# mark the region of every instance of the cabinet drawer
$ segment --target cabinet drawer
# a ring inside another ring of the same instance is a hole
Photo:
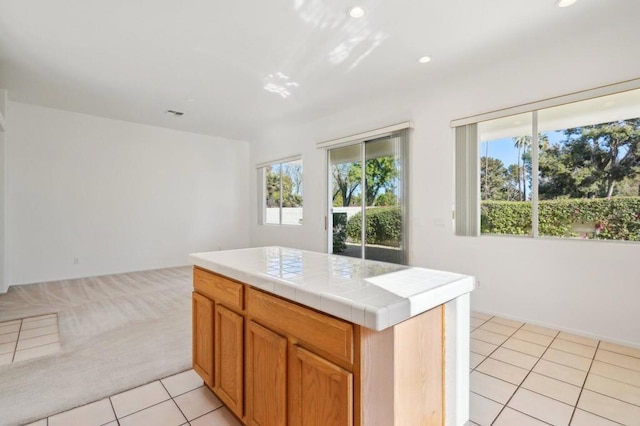
[[[244,286],[241,284],[211,272],[194,267],[193,283],[195,290],[229,307],[243,310],[244,306],[243,299],[243,292]]]
[[[281,331],[343,360],[349,363],[353,363],[353,324],[317,312],[299,305],[281,299],[249,287],[248,291],[247,304],[251,317],[273,328]]]

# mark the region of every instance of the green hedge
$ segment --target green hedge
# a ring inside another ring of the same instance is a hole
[[[342,253],[346,248],[346,242],[347,236],[346,232],[347,222],[347,213],[343,212],[342,212],[332,214],[333,230],[333,253]]]
[[[399,207],[378,207],[368,209],[366,213],[366,244],[376,244],[397,246],[400,243],[402,231],[402,216]],[[347,227],[347,235],[352,241],[361,242],[361,227],[362,217],[361,213],[357,213],[348,220]]]
[[[595,239],[640,241],[640,197],[618,197],[610,199],[571,199],[547,200],[538,202],[539,234],[549,236],[577,237],[581,234],[575,230],[577,226],[584,224],[592,230],[586,237]],[[483,201],[481,205],[481,233],[521,235],[531,234],[531,202]]]

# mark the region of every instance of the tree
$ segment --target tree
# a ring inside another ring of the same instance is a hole
[[[292,193],[302,195],[303,181],[302,165],[294,162],[292,163],[286,163],[282,165],[283,169],[283,175],[288,175],[292,182]]]
[[[528,150],[531,144],[531,136],[522,136],[514,138],[515,146],[518,150],[517,159],[517,172],[518,176],[517,183],[518,193],[522,194],[522,201],[526,200],[526,172],[524,168],[521,163],[523,152]]]
[[[361,169],[360,162],[355,162],[351,163],[342,163],[332,165],[332,175],[334,192],[332,196],[333,204],[335,206],[342,206],[347,207],[351,205],[353,195],[359,187],[361,183]]]
[[[521,196],[520,200],[524,202],[527,198],[527,183],[530,185],[531,175],[531,151],[532,137],[528,135],[514,138],[514,145],[518,150],[518,162],[517,166],[518,180],[517,189],[518,187],[518,192]],[[548,135],[538,133],[538,145],[541,150],[547,146],[548,146]],[[529,174],[529,178],[527,178],[527,171]]]
[[[629,176],[622,181],[616,184],[616,194],[619,196],[629,197],[634,196],[640,196],[640,172],[633,177]]]
[[[507,170],[501,160],[495,158],[483,156],[480,161],[481,167],[481,173],[480,177],[481,183],[481,200],[503,200],[507,199],[507,184],[506,180]]]
[[[515,164],[510,164],[506,170],[505,177],[505,181],[506,199],[509,201],[520,201],[524,199],[524,196],[521,190],[521,170],[519,166]]]
[[[271,166],[267,167],[266,174],[266,205],[268,208],[275,207],[279,207],[282,200],[282,207],[301,207],[302,203],[301,184],[302,186],[301,175],[301,166],[298,175],[299,180],[296,184],[295,179],[295,173],[293,179],[289,171],[291,171],[283,166],[282,173],[282,183],[281,180],[280,168]]]
[[[589,150],[595,171],[595,178],[600,180],[600,192],[606,189],[606,197],[612,197],[614,190],[615,184],[622,181],[626,178],[635,176],[639,172],[640,164],[640,117],[632,120],[626,120],[585,127],[577,129],[577,145],[585,145],[585,151]]]
[[[572,198],[591,197],[610,197],[617,194],[617,184],[625,192],[629,191],[628,186],[633,184],[640,173],[640,118],[567,129],[564,130],[565,140],[551,146],[540,155],[540,171],[541,175],[540,190],[541,197],[552,198],[567,196]]]
[[[334,191],[332,195],[333,205],[347,207],[353,205],[359,205],[355,202],[362,191],[362,171],[361,162],[357,161],[353,162],[336,164],[332,165],[332,173],[333,187]],[[365,200],[368,206],[377,205],[377,198],[382,191],[392,191],[399,173],[395,157],[380,157],[367,160],[365,170],[366,175],[365,182]]]
[[[265,179],[266,181],[266,207],[271,208],[280,206],[280,176],[279,169],[275,172],[273,166],[268,166],[266,169]]]
[[[302,207],[302,194],[294,192],[294,185],[293,180],[290,175],[282,173],[282,207]]]
[[[378,206],[394,206],[398,205],[398,199],[394,191],[392,190],[387,190],[376,198],[375,204]]]
[[[366,167],[366,180],[365,184],[366,200],[368,206],[376,205],[376,199],[382,189],[390,190],[394,187],[395,180],[398,176],[398,169],[395,158],[391,156],[387,156],[367,160]]]

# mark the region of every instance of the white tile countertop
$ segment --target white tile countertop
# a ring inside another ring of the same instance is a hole
[[[194,265],[220,274],[287,299],[346,320],[378,331],[394,325],[472,291],[475,285],[474,277],[454,273],[407,266],[281,247],[261,247],[235,250],[195,253],[190,255]]]

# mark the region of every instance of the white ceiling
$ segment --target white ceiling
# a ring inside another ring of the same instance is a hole
[[[620,43],[619,28],[638,36],[633,45],[640,50],[640,0],[580,0],[570,8],[557,8],[554,0],[119,0],[0,0],[0,88],[8,89],[11,100],[152,125],[241,140],[258,140],[262,131],[272,124],[299,123],[319,118],[341,108],[410,90],[422,89],[442,79],[464,74],[474,67],[497,67],[504,58],[563,48],[566,40],[574,48],[583,35],[597,33],[599,44],[615,50]],[[356,4],[364,7],[368,13],[358,21],[347,17],[346,11]],[[178,118],[163,113],[170,108],[186,113]],[[433,62],[419,65],[418,58],[428,54]]]

